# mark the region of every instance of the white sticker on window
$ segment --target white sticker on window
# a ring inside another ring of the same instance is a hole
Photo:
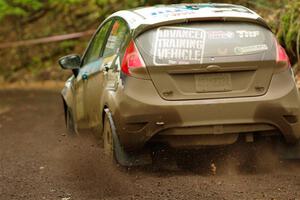
[[[250,31],[244,30],[240,30],[235,32],[239,35],[240,38],[254,38],[259,36],[260,34],[260,32],[258,31]]]
[[[193,28],[173,27],[160,27],[157,31],[156,36],[154,56],[154,65],[182,64],[202,63],[204,51],[205,43],[205,31],[198,29]]]
[[[207,33],[208,39],[218,40],[225,39],[233,39],[235,35],[235,33],[231,31],[208,31]]]
[[[261,45],[256,45],[241,47],[235,47],[234,50],[235,54],[240,55],[252,53],[255,53],[268,50],[268,46],[265,44],[259,44]]]

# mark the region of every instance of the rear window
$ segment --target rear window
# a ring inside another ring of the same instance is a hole
[[[231,22],[203,22],[201,23],[197,23],[167,26],[165,26],[150,30],[137,37],[136,40],[137,45],[144,59],[147,64],[162,65],[191,64],[200,64],[210,62],[214,62],[239,61],[244,59],[253,60],[272,59],[274,56],[274,37],[271,31],[265,28],[255,24]]]

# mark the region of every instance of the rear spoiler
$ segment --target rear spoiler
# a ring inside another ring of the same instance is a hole
[[[252,18],[238,17],[207,17],[203,18],[196,18],[178,19],[166,21],[161,22],[153,24],[140,24],[133,32],[133,38],[135,38],[144,32],[148,30],[162,26],[169,25],[184,23],[197,22],[215,21],[228,22],[245,22],[257,24],[264,27],[269,30],[272,31],[271,29],[265,21],[260,17],[256,18],[257,19]]]

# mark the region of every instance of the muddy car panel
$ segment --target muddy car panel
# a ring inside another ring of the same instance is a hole
[[[101,132],[104,113],[104,109],[108,108],[112,114],[116,128],[121,144],[128,150],[135,150],[141,148],[148,142],[163,142],[177,148],[193,148],[232,144],[240,137],[257,134],[264,135],[281,135],[289,142],[297,142],[300,136],[299,111],[299,97],[292,71],[286,62],[278,61],[278,55],[279,47],[273,35],[264,21],[255,13],[246,8],[227,4],[181,4],[176,5],[134,9],[130,11],[119,11],[104,21],[91,41],[88,49],[92,48],[94,42],[106,23],[111,22],[104,35],[103,44],[99,51],[99,56],[92,62],[84,63],[88,50],[83,57],[83,64],[73,83],[75,88],[72,96],[63,94],[66,102],[76,102],[72,106],[78,128],[97,128]],[[166,39],[170,44],[170,38],[181,37],[182,33],[191,34],[181,39],[192,46],[187,48],[190,53],[188,57],[170,57],[168,52],[164,58],[161,52],[157,54],[159,39]],[[123,69],[124,63],[131,62],[139,67]],[[158,38],[165,33],[175,35],[164,38]],[[129,54],[134,56],[134,60],[126,59]],[[106,48],[114,50],[106,55]],[[195,35],[194,41],[190,41],[191,35]],[[120,31],[120,27],[125,28]]]
[[[215,99],[180,101],[167,101],[161,98],[158,93],[152,82],[148,80],[138,80],[135,78],[128,78],[124,91],[120,96],[116,96],[115,100],[120,101],[115,103],[118,107],[114,111],[115,120],[118,121],[118,128],[120,139],[129,148],[138,148],[155,135],[160,139],[167,140],[170,144],[179,147],[171,142],[180,136],[181,145],[185,147],[189,146],[214,145],[229,144],[234,143],[239,135],[243,136],[248,133],[269,134],[277,134],[282,133],[285,137],[287,141],[292,142],[299,138],[299,125],[298,121],[289,120],[289,116],[291,118],[299,116],[299,101],[298,92],[292,79],[289,70],[273,76],[267,93],[263,96],[251,97]],[[189,136],[193,136],[193,140],[189,140]],[[214,140],[209,139],[214,136]]]

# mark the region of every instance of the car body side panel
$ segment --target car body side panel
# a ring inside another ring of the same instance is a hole
[[[104,109],[105,105],[104,97],[106,93],[112,92],[116,90],[120,77],[120,63],[122,52],[124,52],[124,44],[131,38],[129,32],[125,32],[127,33],[122,40],[121,47],[119,47],[119,51],[116,53],[104,55],[94,64],[94,66],[88,66],[86,73],[90,76],[88,76],[86,92],[85,99],[85,105],[87,116],[87,126],[90,128],[96,128],[96,131],[101,132],[103,126],[102,122],[103,122],[102,116]],[[110,42],[114,42],[114,41],[116,35],[112,37]],[[120,19],[115,19],[116,23]],[[104,54],[105,54],[106,49],[104,49]],[[123,33],[122,31],[119,33]],[[106,47],[110,45],[106,45]]]
[[[104,86],[103,65],[103,59],[100,59],[95,62],[91,64],[87,70],[88,77],[86,89],[85,100],[84,104],[85,104],[87,116],[87,122],[89,127],[96,127],[100,125],[101,125],[99,115],[101,97],[104,90]]]
[[[64,100],[66,104],[69,108],[73,108],[74,104],[74,90],[73,86],[74,76],[71,76],[66,82],[64,87],[61,92],[62,97]]]
[[[72,115],[75,122],[75,127],[76,131],[82,127],[86,127],[86,124],[79,123],[77,122],[76,113],[76,106],[75,89],[75,79],[74,75],[67,80],[63,89],[62,90],[61,94],[67,108],[64,109],[69,109]]]

